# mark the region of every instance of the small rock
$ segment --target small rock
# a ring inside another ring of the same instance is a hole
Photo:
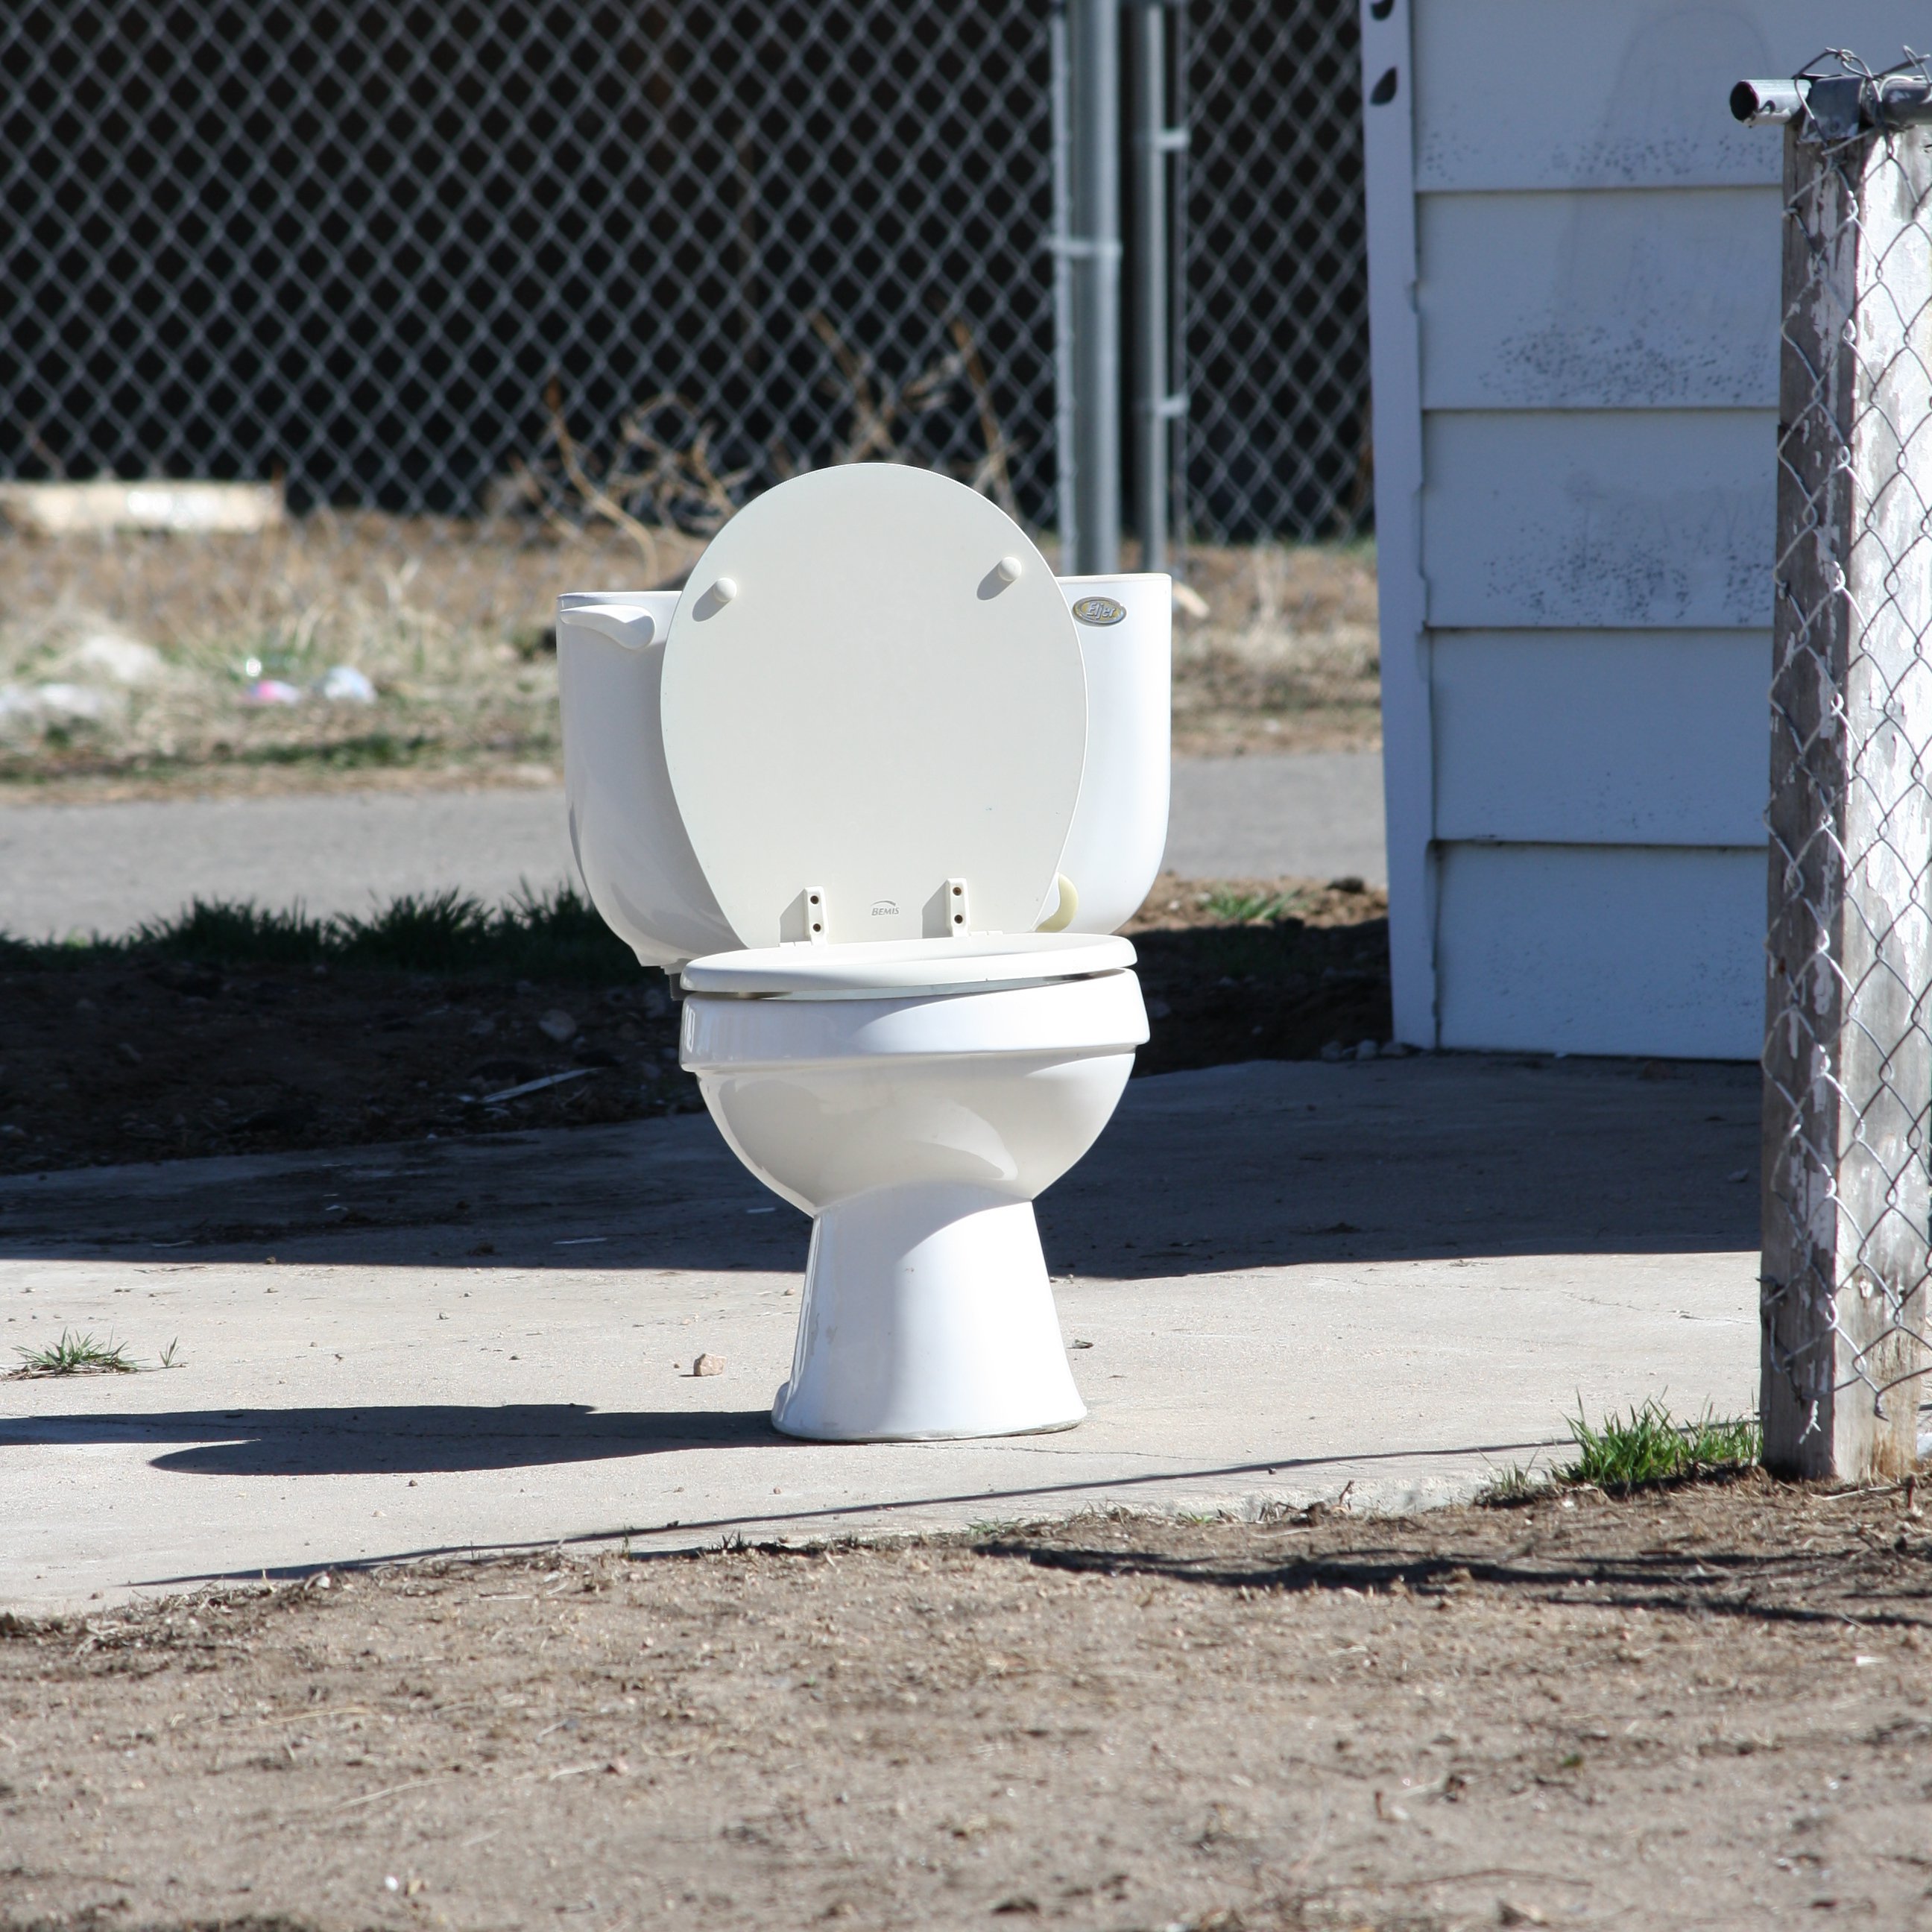
[[[136,1066],[141,1064],[143,1057],[138,1049],[129,1042],[123,1041],[116,1044],[114,1052],[118,1058],[129,1066]]]
[[[1358,1060],[1372,1060],[1378,1057],[1379,1051],[1378,1043],[1372,1040],[1364,1040],[1358,1043],[1352,1056]]]
[[[692,1372],[695,1377],[706,1377],[719,1375],[724,1372],[726,1366],[724,1358],[707,1352],[700,1354],[694,1360]]]
[[[82,1016],[92,1016],[98,1012],[96,1004],[91,999],[84,996],[76,999],[74,1004],[74,1010],[76,1015]]]
[[[1322,1061],[1330,1064],[1340,1063],[1346,1057],[1346,1050],[1340,1040],[1330,1040],[1321,1048],[1319,1057]]]
[[[578,1022],[568,1012],[561,1009],[553,1009],[544,1013],[537,1022],[538,1030],[554,1042],[562,1044],[572,1039],[578,1031]]]
[[[1364,880],[1360,875],[1346,874],[1332,878],[1328,883],[1330,890],[1347,894],[1359,894],[1365,890]]]
[[[640,1002],[642,1010],[646,1017],[656,1020],[666,1017],[670,1010],[671,1001],[668,992],[662,988],[651,986],[644,991]]]
[[[1145,1001],[1145,1010],[1149,1019],[1159,1020],[1171,1017],[1173,1010],[1169,1003],[1162,999],[1156,998]]]
[[[1382,1043],[1378,1051],[1378,1058],[1397,1059],[1409,1057],[1412,1049],[1403,1042],[1391,1040]]]
[[[26,1137],[26,1130],[14,1124],[0,1124],[0,1137],[11,1138],[23,1138]]]

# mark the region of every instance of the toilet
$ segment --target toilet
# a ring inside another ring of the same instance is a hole
[[[1065,1430],[1084,1416],[1058,1322],[1031,1203],[1092,1146],[1118,1101],[1148,1028],[1130,944],[1116,932],[1140,905],[1161,862],[1168,812],[1171,583],[1161,574],[1057,579],[1018,524],[978,493],[937,473],[874,463],[807,472],[756,498],[713,539],[680,592],[569,593],[560,600],[556,632],[570,838],[586,891],[602,916],[646,964],[664,968],[683,992],[680,1054],[729,1146],[759,1180],[813,1220],[793,1363],[771,1413],[786,1434],[829,1441],[939,1439]]]

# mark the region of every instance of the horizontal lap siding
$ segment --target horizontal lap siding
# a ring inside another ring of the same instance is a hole
[[[1419,506],[1429,711],[1426,823],[1413,800],[1390,814],[1390,848],[1420,839],[1434,854],[1432,974],[1438,1040],[1445,1046],[1754,1058],[1760,1042],[1776,426],[1781,136],[1735,124],[1726,97],[1738,77],[1791,74],[1828,39],[1882,64],[1928,38],[1923,0],[1397,0],[1412,13],[1409,34],[1420,452]]]
[[[1418,207],[1423,405],[1437,410],[1776,408],[1780,215],[1779,191],[1767,187],[1660,191],[1429,194]]]
[[[1877,67],[1932,39],[1923,0],[1414,0],[1412,44],[1418,190],[1775,184],[1781,176],[1779,134],[1738,126],[1725,109],[1729,88],[1739,77],[1791,75],[1828,44],[1854,49]]]
[[[1424,420],[1423,565],[1431,626],[1466,627],[1767,628],[1771,619],[1777,413],[1766,410],[1430,412]]]
[[[1432,646],[1436,835],[1442,840],[1750,847],[1765,837],[1761,814],[1766,781],[1770,635],[1768,631],[1436,632]]]
[[[1762,1042],[1765,859],[1760,849],[1449,845],[1441,855],[1438,992],[1443,1044],[1459,1048],[1750,1059]]]

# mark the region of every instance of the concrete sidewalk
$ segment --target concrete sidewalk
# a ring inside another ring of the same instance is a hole
[[[1089,1420],[1065,1434],[958,1444],[812,1446],[777,1437],[764,1412],[790,1359],[806,1223],[759,1190],[701,1117],[479,1141],[62,1173],[0,1182],[0,1346],[48,1343],[67,1327],[111,1334],[146,1362],[178,1340],[181,1367],[133,1376],[0,1381],[0,1604],[46,1609],[188,1583],[436,1551],[630,1537],[634,1547],[945,1527],[1115,1504],[1200,1510],[1337,1498],[1388,1509],[1468,1496],[1499,1466],[1548,1456],[1565,1414],[1664,1395],[1678,1410],[1748,1411],[1756,1373],[1755,1163],[1756,1079],[1751,1069],[1689,1066],[1646,1081],[1630,1064],[1443,1059],[1340,1065],[1260,1063],[1136,1082],[1100,1148],[1041,1203],[1042,1228]],[[722,1376],[689,1375],[700,1350],[727,1358]]]
[[[526,884],[548,887],[572,874],[562,791],[543,786],[528,790],[376,791],[84,805],[0,804],[0,931],[29,938],[125,931],[148,919],[170,916],[194,897],[247,898],[279,908],[300,900],[314,914],[362,910],[398,894],[455,887],[496,902]],[[1374,882],[1385,879],[1380,754],[1369,752],[1176,760],[1167,863],[1192,878],[1358,874]]]

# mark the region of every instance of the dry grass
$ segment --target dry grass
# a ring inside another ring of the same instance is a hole
[[[1197,754],[1371,747],[1380,743],[1378,610],[1373,547],[1361,543],[1198,550],[1190,554],[1188,581],[1210,606],[1205,620],[1180,620],[1176,628],[1174,721],[1176,750]]]
[[[98,796],[180,791],[310,789],[342,784],[555,782],[558,759],[554,659],[547,645],[555,596],[566,588],[645,589],[686,569],[703,541],[670,530],[571,529],[508,518],[484,523],[325,512],[255,537],[113,536],[53,540],[0,532],[0,786],[16,795]],[[1195,551],[1190,576],[1210,607],[1206,620],[1183,619],[1176,633],[1175,743],[1181,752],[1229,752],[1375,742],[1378,728],[1373,556],[1361,546],[1276,547]],[[329,701],[319,688],[335,665],[360,670],[375,686],[374,703]],[[266,679],[301,692],[296,704],[250,703],[250,687]]]
[[[615,531],[568,538],[516,525],[321,514],[255,537],[107,537],[54,541],[0,537],[0,689],[25,698],[55,686],[55,704],[0,716],[0,781],[18,787],[132,790],[288,788],[404,774],[410,782],[453,776],[553,778],[557,748],[554,660],[544,646],[556,594],[570,587],[641,589],[686,566],[698,542],[664,531],[655,560]],[[141,681],[122,683],[103,664],[102,638],[130,639],[158,652]],[[374,704],[328,702],[316,689],[338,664],[360,670],[376,688]],[[304,692],[296,705],[250,704],[248,690],[254,679],[276,679]],[[64,716],[64,686],[88,693],[97,716]]]

